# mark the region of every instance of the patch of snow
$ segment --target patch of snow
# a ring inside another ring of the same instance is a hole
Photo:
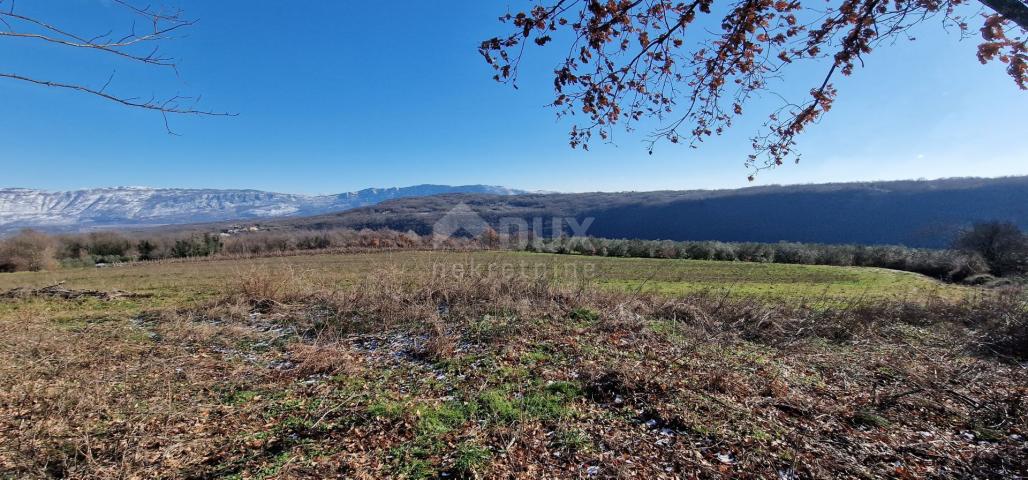
[[[184,189],[160,189],[138,186],[101,188],[60,192],[19,188],[0,188],[0,233],[31,227],[71,230],[119,226],[149,226],[288,216],[311,215],[342,211],[375,204],[392,199],[450,193],[483,193],[509,195],[525,192],[501,187],[481,185],[449,186],[437,185],[421,185],[401,188],[374,188],[334,195],[301,195],[247,190]]]

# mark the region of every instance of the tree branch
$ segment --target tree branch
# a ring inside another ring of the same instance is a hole
[[[237,113],[217,112],[196,109],[188,107],[182,107],[177,103],[181,100],[187,100],[188,97],[175,96],[161,101],[150,100],[146,101],[138,101],[132,98],[125,98],[106,93],[102,89],[98,90],[80,85],[42,80],[16,74],[0,72],[0,78],[7,78],[24,81],[38,85],[77,91],[97,96],[130,107],[156,111],[163,113],[186,114],[208,116],[237,116]]]
[[[883,43],[909,37],[908,30],[936,15],[943,17],[943,26],[956,25],[963,35],[970,27],[957,10],[965,0],[827,0],[827,8],[812,0],[736,0],[721,2],[710,0],[586,0],[582,2],[543,0],[526,11],[500,18],[513,21],[515,30],[510,36],[487,39],[478,49],[496,72],[495,80],[506,81],[516,75],[526,43],[533,41],[540,46],[566,40],[572,45],[569,53],[554,71],[555,107],[559,116],[583,114],[586,120],[574,123],[569,133],[569,146],[587,148],[595,133],[604,141],[610,140],[614,125],[619,123],[628,131],[644,116],[659,122],[646,140],[649,152],[660,139],[678,144],[684,137],[692,148],[706,138],[724,133],[742,113],[748,100],[763,93],[775,94],[768,82],[780,78],[785,66],[804,60],[832,62],[825,77],[811,89],[809,101],[799,104],[789,102],[769,115],[764,131],[753,138],[753,153],[745,163],[749,167],[782,165],[784,157],[794,155],[795,137],[829,111],[837,93],[831,82],[833,75],[850,75],[863,65],[864,57]],[[999,13],[985,15],[978,55],[980,62],[1000,61],[1020,88],[1028,90],[1028,44],[1021,36],[1005,34],[1005,25],[1028,26],[1028,0],[979,0]],[[683,34],[698,15],[716,12],[727,11],[717,28],[696,31],[697,36]],[[579,11],[568,18],[552,16],[558,7],[561,13],[576,7]]]
[[[6,26],[6,30],[0,30],[0,38],[18,38],[41,41],[64,47],[102,51],[129,60],[155,66],[171,67],[177,73],[175,59],[158,54],[162,42],[174,38],[173,33],[196,24],[196,20],[184,18],[180,10],[153,9],[148,5],[140,8],[125,0],[111,0],[125,9],[131,17],[143,17],[148,24],[141,33],[137,33],[134,20],[130,32],[119,39],[111,38],[113,30],[94,36],[75,34],[70,30],[42,19],[16,12],[12,1],[9,7],[0,0],[4,7],[0,11],[0,24]],[[162,99],[152,96],[147,100],[110,94],[107,90],[114,77],[113,73],[99,89],[86,86],[80,83],[70,83],[50,81],[17,74],[0,72],[0,78],[8,78],[38,85],[75,91],[92,95],[129,107],[161,112],[167,132],[173,134],[168,123],[167,114],[182,114],[212,116],[237,116],[235,113],[209,111],[195,108],[199,98],[177,95]]]
[[[980,0],[980,2],[993,10],[1005,18],[1014,22],[1027,32],[1028,30],[1028,4],[1018,0]]]
[[[0,31],[0,36],[20,38],[35,39],[70,47],[100,50],[133,60],[155,65],[174,67],[175,65],[169,58],[157,57],[152,55],[140,56],[127,53],[113,48],[128,45],[131,43],[109,44],[83,43],[72,42],[39,34],[11,32]]]

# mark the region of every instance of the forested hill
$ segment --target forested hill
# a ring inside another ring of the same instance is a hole
[[[561,194],[526,194],[514,196],[459,194],[402,199],[335,214],[276,221],[279,226],[306,229],[337,228],[390,228],[428,234],[436,221],[457,204],[465,203],[494,226],[503,217],[570,217],[595,219],[588,231],[590,236],[617,238],[778,242],[787,241],[826,243],[897,244],[922,247],[946,247],[958,229],[977,221],[1008,220],[1028,229],[1028,177],[1007,177],[994,179],[963,178],[922,181],[901,181],[753,187],[733,190],[711,190]],[[549,236],[549,219],[545,227]]]

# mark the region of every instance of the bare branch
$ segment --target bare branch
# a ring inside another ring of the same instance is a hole
[[[76,91],[93,95],[130,107],[161,112],[165,117],[167,127],[167,113],[207,116],[224,116],[233,117],[238,115],[237,113],[219,112],[204,110],[200,110],[190,107],[183,107],[178,102],[182,100],[189,100],[189,97],[175,96],[165,100],[159,101],[152,97],[145,102],[132,98],[120,97],[103,92],[107,85],[98,90],[81,85],[42,80],[16,74],[0,72],[0,78],[6,78],[23,81],[38,85]],[[168,128],[169,134],[173,132]]]
[[[114,30],[108,29],[105,33],[91,36],[79,35],[53,23],[15,11],[13,1],[0,10],[0,23],[7,27],[7,31],[0,31],[0,38],[13,38],[39,41],[62,47],[104,52],[133,62],[162,67],[169,67],[178,75],[175,59],[160,55],[162,42],[172,39],[176,32],[194,25],[196,20],[183,18],[181,10],[168,11],[158,10],[149,6],[139,7],[125,0],[114,0],[115,4],[123,8],[134,17],[143,17],[150,26],[145,33],[137,34],[134,20],[130,32],[117,40],[110,40]],[[136,97],[120,96],[107,92],[116,72],[112,72],[102,87],[93,88],[77,82],[55,82],[12,73],[0,73],[0,77],[23,81],[37,85],[75,91],[92,95],[129,107],[161,112],[167,132],[172,133],[166,114],[183,114],[209,116],[233,116],[237,114],[199,109],[195,107],[199,99],[176,95],[160,101],[153,96],[143,102]]]
[[[133,55],[116,49],[113,47],[129,45],[127,44],[106,44],[76,43],[67,41],[38,34],[31,34],[0,31],[0,37],[10,37],[36,39],[70,47],[94,49],[108,52],[123,57],[149,64],[173,67],[172,59],[157,57],[153,55],[141,56]]]

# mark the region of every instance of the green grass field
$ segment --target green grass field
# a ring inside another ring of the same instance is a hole
[[[943,283],[914,273],[871,268],[684,260],[590,257],[512,252],[388,252],[383,253],[340,255],[314,255],[238,260],[209,260],[175,263],[136,264],[100,269],[66,269],[49,272],[8,274],[0,275],[0,291],[17,287],[39,287],[64,281],[69,288],[117,289],[154,295],[151,305],[173,305],[205,299],[224,292],[225,288],[256,271],[274,272],[292,270],[322,284],[346,285],[355,283],[380,270],[399,270],[420,275],[458,275],[473,269],[504,275],[549,276],[568,282],[593,284],[606,288],[677,295],[704,291],[791,301],[852,300],[862,298],[916,299],[931,295],[958,300],[972,291],[967,288]]]

